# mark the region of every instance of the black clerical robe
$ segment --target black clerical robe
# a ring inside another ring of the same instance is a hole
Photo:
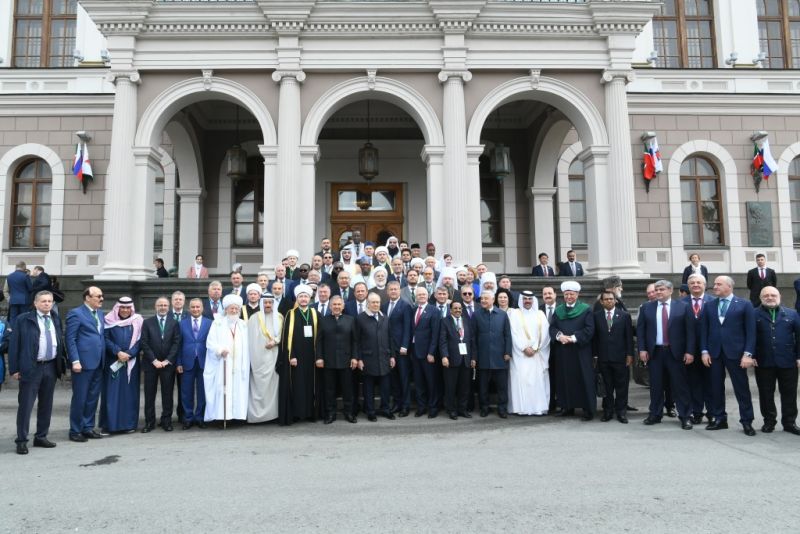
[[[550,336],[553,341],[551,347],[551,359],[556,358],[556,383],[558,403],[564,411],[582,407],[585,415],[594,415],[596,408],[596,396],[595,375],[592,363],[592,340],[594,332],[594,320],[590,306],[582,303],[581,310],[577,315],[563,304],[557,306],[550,328]],[[559,332],[567,336],[575,335],[578,343],[563,344],[555,339]]]
[[[279,385],[279,425],[289,425],[300,419],[315,420],[318,413],[316,402],[322,403],[316,392],[319,388],[315,364],[316,358],[316,339],[319,317],[315,309],[309,308],[304,312],[299,307],[288,311],[284,321],[284,334],[281,341],[281,353],[278,360],[277,370],[280,376]],[[289,363],[292,358],[297,358],[297,367],[292,367]],[[305,335],[307,326],[311,328],[311,337]]]

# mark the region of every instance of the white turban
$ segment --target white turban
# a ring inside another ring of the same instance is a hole
[[[389,254],[388,249],[386,246],[380,246],[375,249],[375,253],[376,255],[380,252],[384,252],[388,255]]]
[[[481,277],[480,281],[481,283],[481,287],[482,287],[488,282],[492,282],[495,286],[496,288],[497,284],[496,276],[494,273],[490,272],[485,272]]]
[[[425,263],[421,258],[413,258],[409,263],[412,268],[417,265],[421,265],[424,269]]]
[[[300,284],[295,287],[294,291],[295,297],[299,296],[301,294],[305,294],[309,296],[313,296],[313,289],[307,284]]]
[[[237,295],[229,294],[224,297],[222,301],[223,309],[227,309],[230,305],[235,305],[239,307],[242,307],[243,302],[242,298]]]
[[[299,253],[298,251],[294,249],[291,249],[286,252],[286,257],[292,257],[299,258]]]
[[[255,283],[252,283],[247,286],[246,290],[246,294],[248,294],[252,291],[256,292],[260,295],[263,291],[263,289],[259,285]]]
[[[570,291],[579,292],[581,291],[581,287],[579,283],[575,281],[569,280],[571,281],[566,281],[561,284],[560,288],[562,293],[566,291]]]

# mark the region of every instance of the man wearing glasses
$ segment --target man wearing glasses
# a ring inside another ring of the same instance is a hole
[[[101,309],[104,297],[100,288],[92,286],[83,291],[84,304],[74,308],[67,314],[65,343],[69,360],[71,364],[73,393],[70,409],[70,423],[69,440],[77,442],[85,442],[89,439],[97,439],[104,437],[94,429],[98,401],[101,389],[101,383],[103,370],[102,365],[105,346],[104,337],[104,315]]]

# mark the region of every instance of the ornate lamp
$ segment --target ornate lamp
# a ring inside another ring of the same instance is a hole
[[[239,122],[239,106],[236,104],[236,144],[231,147],[226,151],[227,175],[234,180],[242,176],[246,175],[247,169],[247,153],[240,145]]]
[[[507,176],[511,174],[511,168],[510,149],[501,143],[496,143],[490,154],[490,172],[495,176],[498,181],[502,181]],[[498,107],[496,114],[496,122],[498,129],[500,124],[499,109]]]
[[[365,180],[369,181],[375,178],[379,173],[379,151],[370,143],[370,101],[367,99],[367,141],[363,147],[358,151],[359,173]]]

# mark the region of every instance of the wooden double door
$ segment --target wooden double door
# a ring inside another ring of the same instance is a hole
[[[361,231],[362,241],[372,241],[379,245],[385,244],[389,237],[396,236],[399,240],[403,239],[404,218],[403,213],[403,183],[332,183],[331,188],[331,235],[335,246],[344,246],[355,230]]]

